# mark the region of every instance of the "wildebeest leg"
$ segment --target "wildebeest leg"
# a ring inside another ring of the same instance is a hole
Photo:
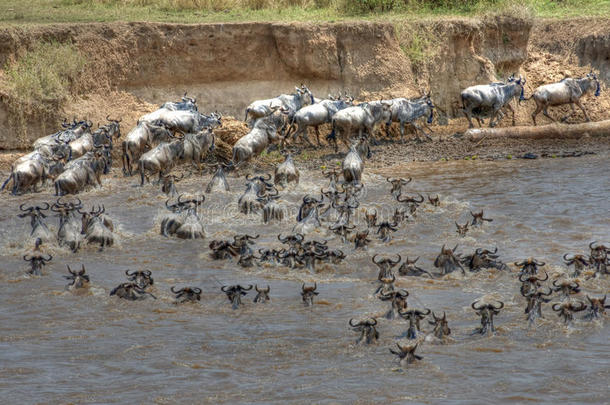
[[[543,110],[543,115],[550,119],[553,122],[557,121],[556,120],[548,114],[547,108],[549,107],[545,107]]]
[[[576,100],[575,102],[582,111],[585,116],[587,122],[591,121],[584,107],[580,101],[581,100]],[[574,108],[573,105],[572,108]]]
[[[144,166],[142,161],[140,161],[140,165],[139,166],[140,168],[141,184],[139,185],[143,186],[144,184],[145,176],[146,178],[145,173]]]
[[[8,178],[4,181],[0,189],[0,191],[4,190],[4,189],[8,183],[11,179],[13,175],[13,173],[11,173]]]
[[[418,132],[418,131],[422,133],[428,140],[432,141],[432,138],[418,125],[414,122],[411,123],[411,124],[415,129],[416,135]]]
[[[536,121],[536,117],[542,110],[542,106],[539,104],[538,103],[534,112],[532,112],[531,116],[535,127],[537,125]]]
[[[321,146],[320,137],[319,129],[317,125],[314,127],[316,136],[317,143],[319,147]]]
[[[564,122],[568,120],[576,111],[573,103],[570,103],[571,112],[565,116],[561,118],[561,122]]]
[[[471,118],[471,111],[464,108],[462,111],[466,117],[469,123],[469,128],[473,128],[474,126],[474,125]],[[480,125],[480,120],[478,120],[478,116],[477,119],[479,122],[479,127]]]
[[[400,142],[403,143],[404,143],[404,136],[405,126],[405,122],[401,120],[400,123]]]

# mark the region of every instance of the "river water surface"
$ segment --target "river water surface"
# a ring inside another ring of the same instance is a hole
[[[529,161],[455,162],[401,166],[366,172],[363,181],[366,186],[359,211],[374,207],[385,216],[396,207],[384,175],[413,177],[406,191],[441,196],[441,208],[422,204],[416,218],[401,224],[390,244],[378,241],[372,230],[369,250],[354,252],[353,247],[321,227],[306,239],[327,240],[330,247],[342,249],[349,257],[342,265],[318,265],[318,273],[272,266],[241,269],[235,262],[210,260],[208,244],[212,239],[229,239],[236,233],[262,234],[255,247],[280,247],[276,234],[291,232],[298,203],[306,193],[319,194],[319,188],[328,184],[319,173],[301,171],[301,184],[280,194],[291,210],[290,218],[281,224],[262,225],[261,215],[247,216],[237,213],[237,199],[244,189],[244,177],[229,177],[232,192],[208,194],[203,210],[207,236],[205,240],[183,241],[158,235],[158,221],[165,199],[155,184],[136,188],[137,177],[124,179],[117,170],[104,179],[104,188],[79,195],[87,207],[101,203],[118,226],[116,245],[103,252],[87,246],[76,255],[55,246],[46,246],[54,257],[41,277],[25,276],[26,267],[21,257],[31,246],[27,238],[30,222],[16,217],[19,205],[53,200],[50,189],[16,198],[3,193],[0,208],[0,387],[3,403],[347,403],[608,403],[610,378],[610,319],[587,323],[579,312],[573,325],[566,327],[546,303],[542,306],[543,319],[528,327],[514,265],[510,272],[488,271],[464,276],[454,273],[442,279],[398,277],[396,285],[409,291],[409,306],[446,313],[453,334],[446,345],[422,343],[417,351],[424,359],[403,370],[389,350],[407,328],[407,321],[379,319],[380,342],[370,346],[355,345],[357,334],[348,327],[348,319],[383,315],[389,304],[375,297],[377,269],[369,260],[374,253],[419,257],[418,265],[430,271],[442,244],[459,245],[458,252],[469,253],[476,247],[497,248],[501,259],[509,264],[532,256],[544,262],[552,279],[566,271],[561,258],[564,253],[587,253],[590,241],[610,242],[610,163],[606,156]],[[157,298],[130,303],[108,295],[112,288],[125,281],[125,269],[151,269]],[[482,297],[501,300],[507,304],[496,318],[497,334],[489,337],[469,335],[480,323],[469,304]],[[252,291],[243,299],[244,307],[234,311],[219,287],[237,283],[272,287],[270,304],[254,304]],[[66,264],[77,267],[84,263],[92,282],[88,292],[77,296],[65,290]],[[469,210],[483,210],[493,221],[459,239],[453,223],[470,219]],[[203,291],[201,303],[174,306],[170,286],[199,286]],[[608,277],[581,281],[582,295],[601,296],[609,292]],[[312,308],[303,307],[300,294],[301,283],[316,281],[319,293]],[[177,184],[179,191],[203,191],[210,175],[190,177]],[[48,215],[47,224],[56,228],[57,219]],[[426,320],[421,323],[425,332],[431,329]],[[359,228],[366,227],[358,215]]]

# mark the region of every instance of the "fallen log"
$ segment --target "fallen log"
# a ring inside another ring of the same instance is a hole
[[[583,123],[579,124],[561,124],[557,123],[541,126],[522,126],[495,128],[472,128],[465,131],[464,137],[473,141],[478,141],[483,139],[496,138],[529,139],[545,139],[560,138],[565,139],[569,138],[574,139],[580,138],[586,136],[597,137],[610,135],[610,120],[603,120],[605,121]]]

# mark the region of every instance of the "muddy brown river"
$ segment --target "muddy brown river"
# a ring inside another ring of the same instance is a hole
[[[374,207],[386,217],[398,204],[391,198],[384,174],[414,178],[405,190],[441,196],[441,206],[421,205],[415,219],[402,223],[389,244],[373,239],[367,251],[357,251],[323,227],[308,235],[306,239],[327,240],[330,247],[342,249],[349,257],[340,265],[319,264],[315,275],[303,269],[269,266],[241,269],[235,262],[210,260],[208,244],[213,239],[229,239],[236,233],[260,234],[255,247],[281,247],[276,234],[291,232],[301,197],[328,184],[320,173],[301,171],[301,183],[280,193],[290,210],[289,219],[280,224],[262,225],[262,216],[238,214],[237,199],[244,189],[244,177],[228,177],[232,192],[208,194],[203,209],[206,239],[187,241],[159,236],[159,220],[165,199],[155,184],[137,188],[138,177],[123,178],[118,169],[103,179],[103,188],[79,195],[86,205],[103,204],[118,227],[115,246],[101,252],[89,245],[76,254],[55,246],[46,247],[54,257],[41,277],[27,276],[22,255],[30,248],[29,221],[17,217],[19,204],[52,201],[51,189],[18,197],[2,193],[0,209],[0,385],[3,403],[368,403],[608,403],[610,387],[610,318],[586,322],[578,312],[574,324],[565,326],[548,304],[543,304],[541,321],[530,327],[525,319],[526,300],[520,295],[515,265],[508,271],[486,270],[464,276],[456,272],[440,279],[397,277],[396,286],[409,290],[408,306],[446,313],[452,333],[446,345],[422,342],[417,352],[424,359],[403,369],[389,350],[409,325],[402,319],[387,320],[380,317],[390,305],[375,297],[377,269],[370,259],[375,253],[420,257],[418,264],[430,271],[442,244],[458,245],[459,253],[470,253],[475,247],[498,248],[500,259],[509,264],[532,256],[545,262],[551,280],[566,271],[561,258],[564,253],[588,253],[588,244],[595,240],[610,244],[610,162],[607,155],[590,157],[525,161],[482,161],[412,164],[364,173],[365,188],[356,222],[364,229],[362,209]],[[131,302],[108,296],[110,289],[125,281],[125,269],[151,269],[157,298]],[[469,304],[482,297],[504,301],[506,306],[495,319],[496,336],[470,336],[480,321]],[[253,304],[253,291],[243,298],[244,307],[233,311],[220,285],[238,283],[272,287],[269,304]],[[378,316],[379,342],[370,346],[354,344],[358,335],[348,327],[348,319]],[[65,290],[66,263],[76,268],[84,263],[91,278],[90,291],[77,295]],[[469,210],[483,210],[493,221],[459,239],[454,223],[470,219]],[[197,286],[204,290],[199,304],[174,305],[170,286]],[[610,280],[606,278],[581,279],[582,292],[577,298],[586,301],[584,294],[600,297],[609,292]],[[202,192],[211,176],[193,176],[177,184],[179,191]],[[300,284],[316,281],[319,293],[312,308],[302,306]],[[48,215],[47,224],[56,230],[57,219]],[[426,319],[422,323],[424,333],[432,330]]]

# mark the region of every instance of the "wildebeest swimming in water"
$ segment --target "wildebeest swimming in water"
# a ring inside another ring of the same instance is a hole
[[[353,323],[353,319],[349,319],[349,324],[353,329],[356,332],[360,333],[360,335],[356,342],[356,343],[360,343],[364,342],[367,344],[371,344],[376,342],[379,338],[379,333],[375,327],[377,324],[376,318],[366,319],[366,320]]]
[[[463,225],[461,225],[456,222],[455,223],[457,229],[456,231],[460,237],[465,237],[469,229],[469,222],[467,222]]]
[[[130,272],[130,270],[126,270],[125,272],[127,279],[137,286],[141,289],[146,289],[154,284],[154,281],[152,277],[152,272],[149,270],[142,270]]]
[[[525,312],[530,323],[532,323],[538,318],[542,318],[542,314],[541,309],[542,303],[547,303],[552,300],[549,298],[544,298],[544,296],[548,297],[552,294],[552,290],[550,289],[546,292],[540,289],[536,290],[522,295],[528,300],[527,305]]]
[[[446,314],[444,311],[442,317],[437,317],[432,311],[433,320],[428,320],[429,324],[434,326],[432,334],[435,337],[440,340],[442,340],[446,337],[451,334],[451,330],[448,325],[448,322],[446,318]]]
[[[416,267],[416,263],[419,259],[419,257],[415,258],[414,260],[410,260],[408,256],[407,256],[405,261],[400,267],[398,271],[399,275],[404,276],[420,276],[427,275],[431,278],[435,278],[433,274],[417,266]]]
[[[379,299],[383,301],[391,301],[390,304],[391,304],[390,309],[383,315],[387,319],[395,319],[395,314],[407,309],[407,298],[409,295],[408,291],[404,290],[395,290],[388,294],[383,294],[379,295]]]
[[[431,309],[426,309],[426,311],[421,311],[417,309],[406,309],[408,310],[399,311],[399,315],[404,319],[409,321],[409,326],[404,336],[409,339],[417,339],[417,332],[421,331],[420,326],[420,321],[424,319],[428,315],[431,313]]]
[[[585,296],[589,302],[589,308],[587,314],[585,315],[585,319],[591,320],[600,318],[606,313],[605,309],[610,309],[610,305],[606,305],[606,295],[602,298],[592,298],[587,295]]]
[[[499,300],[497,306],[492,303],[485,303],[478,305],[479,301],[476,301],[471,304],[471,306],[481,318],[481,327],[476,329],[472,334],[479,334],[484,335],[488,333],[495,333],[495,328],[493,320],[494,316],[499,314],[500,310],[504,307],[504,303]]]
[[[520,274],[531,275],[535,275],[538,271],[538,267],[541,267],[545,265],[545,262],[540,262],[533,258],[529,258],[521,262],[514,262],[515,266],[521,267]]]
[[[116,287],[110,292],[110,296],[115,295],[120,298],[132,301],[145,299],[148,295],[155,299],[157,298],[154,295],[146,291],[133,283],[123,283]]]
[[[315,282],[313,287],[305,287],[305,285],[303,282],[301,296],[302,294],[302,300],[304,304],[304,306],[313,306],[314,295],[315,296],[319,294],[316,290],[317,288],[317,282],[316,284]]]
[[[559,317],[563,318],[565,324],[569,324],[573,321],[575,312],[579,312],[584,310],[588,307],[586,304],[580,301],[574,301],[568,300],[561,303],[556,303],[552,305],[553,311],[558,312]]]
[[[574,272],[569,276],[574,277],[579,277],[584,269],[590,265],[590,263],[587,258],[583,255],[579,254],[574,255],[570,258],[568,254],[564,254],[563,259],[566,266],[574,266]]]
[[[256,297],[254,298],[253,302],[258,303],[265,303],[270,300],[269,294],[270,290],[270,286],[268,285],[266,289],[259,289],[257,285],[255,285],[255,290],[257,293]]]
[[[89,276],[85,274],[86,270],[84,265],[81,265],[81,270],[77,271],[72,270],[68,264],[67,268],[70,274],[63,277],[71,281],[65,288],[72,291],[89,287],[90,280]]]
[[[481,211],[477,213],[473,213],[471,210],[470,212],[473,218],[471,223],[472,227],[478,227],[482,226],[484,222],[491,222],[494,220],[489,218],[484,218],[484,212],[482,209]]]
[[[201,296],[202,290],[196,287],[184,287],[180,289],[177,289],[173,286],[170,288],[171,292],[175,294],[175,304],[180,304],[192,302],[196,302],[201,300]]]
[[[227,297],[232,304],[232,309],[235,310],[239,308],[242,304],[241,300],[241,296],[247,295],[247,291],[251,290],[254,286],[250,285],[246,288],[239,285],[226,286],[222,286],[221,289],[227,296]]]
[[[398,346],[399,351],[396,351],[390,348],[389,351],[399,357],[401,366],[405,367],[413,363],[418,360],[422,360],[424,358],[414,353],[417,348],[419,343],[413,344],[414,345],[403,346],[396,342],[397,348]]]
[[[35,242],[35,247],[32,253],[24,255],[23,258],[26,261],[30,262],[30,269],[27,274],[38,275],[42,275],[42,269],[46,264],[52,260],[53,256],[49,254],[45,255],[41,252],[40,247],[42,244],[42,240],[38,237]]]
[[[465,276],[465,271],[461,264],[461,258],[455,252],[458,245],[456,245],[453,249],[445,248],[444,244],[441,249],[441,253],[437,257],[434,262],[434,266],[441,269],[441,275],[445,275],[453,272],[459,268]]]

